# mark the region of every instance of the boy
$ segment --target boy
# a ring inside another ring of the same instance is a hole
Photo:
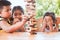
[[[0,23],[0,27],[6,32],[13,32],[17,30],[22,27],[23,29],[24,27],[25,22],[26,24],[27,18],[28,17],[23,17],[21,22],[17,22],[16,24],[10,25],[9,22],[10,21],[8,21],[11,16],[11,6],[10,8],[11,3],[8,1],[0,1],[0,11],[2,20],[1,18]]]

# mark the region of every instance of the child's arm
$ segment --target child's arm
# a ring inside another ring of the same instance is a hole
[[[13,25],[9,25],[6,21],[0,21],[0,24],[2,25],[0,25],[3,30],[7,32],[14,32],[14,31],[19,29],[19,28],[23,27],[27,20],[27,17],[25,17],[21,22],[17,22],[17,23]]]
[[[21,22],[18,18],[14,18],[13,24],[15,24],[20,21]],[[25,29],[23,25],[19,30],[22,32],[25,32]]]
[[[13,23],[14,24],[20,21],[18,18],[14,18]]]
[[[53,31],[53,21],[49,20],[48,22],[47,20],[47,25],[48,25],[51,32]]]
[[[46,27],[46,20],[44,18],[42,25],[41,32],[44,32]]]

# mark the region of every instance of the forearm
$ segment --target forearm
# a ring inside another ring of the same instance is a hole
[[[53,26],[54,25],[50,24],[49,25],[50,32],[53,32]]]
[[[21,21],[23,22],[18,22],[15,24],[6,29],[6,32],[13,32],[19,29],[24,26],[24,23],[25,25],[26,21]]]
[[[46,27],[46,24],[44,23],[41,29],[41,32],[44,32]]]
[[[42,27],[41,30],[41,32],[44,32],[45,31],[45,27]]]

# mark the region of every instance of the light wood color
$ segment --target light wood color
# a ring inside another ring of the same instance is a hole
[[[27,32],[17,32],[11,33],[7,33],[3,31],[0,31],[0,40],[60,40],[60,32],[48,32],[50,33],[44,32],[37,32],[37,34],[33,35],[32,35]]]

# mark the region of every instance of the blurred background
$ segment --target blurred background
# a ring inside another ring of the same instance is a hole
[[[36,17],[37,19],[43,16],[46,11],[50,11],[54,12],[56,16],[60,16],[60,0],[35,0],[36,2]],[[23,1],[25,0],[8,0],[13,4],[11,5],[13,9],[13,6],[19,5],[22,6],[23,9],[26,10],[25,6],[26,2]]]
[[[12,9],[13,7],[18,5],[22,6],[23,9],[25,9],[25,4],[24,0],[7,0],[9,1],[13,4],[11,5]]]
[[[54,12],[56,16],[60,16],[60,0],[36,0],[36,11],[37,13],[36,18],[42,17],[46,11],[50,11]]]

